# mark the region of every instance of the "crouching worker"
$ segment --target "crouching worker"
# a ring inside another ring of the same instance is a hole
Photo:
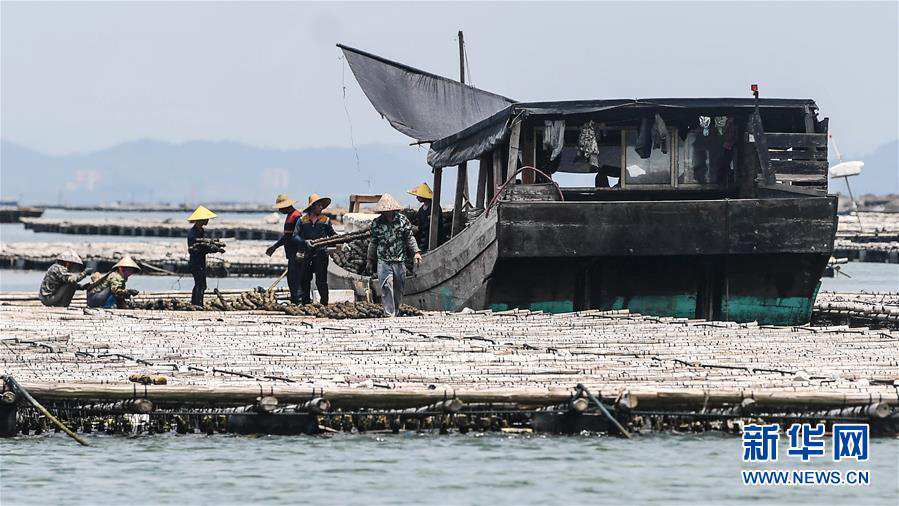
[[[77,283],[83,279],[91,273],[83,270],[84,264],[82,260],[75,252],[70,250],[63,253],[57,258],[55,263],[49,268],[44,277],[39,292],[39,298],[43,305],[50,307],[68,307],[76,291],[85,289]]]
[[[421,253],[413,235],[411,224],[407,218],[399,212],[403,208],[390,194],[384,194],[372,211],[381,214],[371,224],[371,239],[367,255],[369,270],[377,273],[384,310],[390,316],[396,316],[402,301],[406,271],[405,262],[409,254],[413,255],[416,264],[421,261]]]
[[[321,304],[327,305],[329,301],[329,291],[327,275],[329,256],[325,247],[312,247],[310,241],[336,235],[333,227],[328,218],[321,213],[331,203],[331,199],[314,194],[309,197],[308,204],[296,225],[294,239],[298,244],[297,260],[300,266],[300,287],[302,304],[311,304],[311,285],[314,274],[315,282],[319,295]]]
[[[130,276],[141,270],[137,263],[130,256],[126,256],[113,266],[113,270],[105,275],[92,278],[92,286],[88,289],[87,302],[88,307],[97,308],[127,308],[127,298],[137,294],[138,290],[126,289],[126,282]]]
[[[189,268],[194,280],[194,285],[191,298],[191,304],[195,306],[203,306],[204,300],[204,294],[207,287],[206,278],[206,272],[207,268],[206,255],[214,251],[210,248],[210,244],[204,240],[205,236],[204,226],[208,224],[209,220],[215,218],[216,214],[203,206],[199,206],[187,220],[194,224],[188,232],[187,241],[189,256]]]

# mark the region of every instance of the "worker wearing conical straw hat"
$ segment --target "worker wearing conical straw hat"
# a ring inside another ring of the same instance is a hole
[[[329,258],[327,250],[323,247],[313,247],[309,242],[320,239],[337,235],[329,219],[321,213],[331,202],[330,198],[313,194],[308,197],[308,205],[303,209],[304,214],[296,225],[294,237],[300,248],[298,259],[300,266],[300,279],[301,301],[305,305],[311,303],[311,286],[313,274],[321,303],[328,304],[329,300],[329,289],[327,279],[327,273]]]
[[[371,238],[367,254],[369,271],[377,273],[383,307],[388,316],[396,316],[399,312],[403,294],[406,271],[405,262],[411,253],[416,264],[422,261],[421,254],[412,231],[411,225],[405,215],[399,213],[404,207],[389,194],[384,194],[372,210],[381,215],[372,222],[371,231]]]
[[[138,294],[137,290],[126,288],[126,282],[131,276],[141,270],[140,266],[127,254],[115,264],[112,271],[101,277],[97,272],[92,279],[92,284],[87,293],[87,305],[91,307],[114,308],[128,308],[128,298]]]
[[[83,288],[77,283],[90,274],[89,271],[84,270],[84,262],[74,251],[68,250],[58,256],[55,263],[48,269],[42,281],[39,292],[39,298],[43,305],[51,307],[68,307],[76,291]]]
[[[415,235],[422,252],[427,252],[429,248],[430,222],[431,209],[433,197],[432,191],[428,185],[423,182],[415,188],[407,191],[408,194],[415,196],[418,201],[421,205],[416,213],[413,225],[417,227]],[[442,219],[438,219],[438,239],[442,230]]]
[[[297,305],[300,301],[300,270],[296,255],[299,250],[297,242],[293,240],[294,233],[296,225],[301,215],[300,211],[295,208],[296,201],[290,198],[285,194],[278,194],[273,208],[285,216],[283,231],[281,238],[266,250],[266,255],[272,256],[279,247],[283,246],[288,265],[286,275],[290,293],[290,302]]]
[[[203,306],[205,291],[207,287],[206,274],[207,266],[206,255],[214,251],[212,245],[205,240],[205,227],[211,219],[217,218],[216,214],[201,204],[186,220],[194,225],[188,230],[187,241],[189,256],[189,268],[194,280],[194,286],[192,290],[191,303],[196,306]]]

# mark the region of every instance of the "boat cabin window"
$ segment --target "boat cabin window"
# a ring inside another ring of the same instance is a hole
[[[595,126],[595,136],[598,149],[595,154],[585,154],[583,149],[579,147],[578,143],[581,132],[580,127],[566,127],[564,134],[564,142],[560,151],[556,158],[552,159],[553,148],[551,144],[544,143],[544,128],[534,128],[534,142],[536,166],[547,173],[566,173],[587,175],[591,184],[595,183],[599,187],[617,187],[621,173],[622,159],[622,137],[621,130]]]
[[[672,144],[672,132],[666,129],[658,133],[651,133],[647,131],[626,130],[625,171],[625,186],[650,185],[671,185],[672,152],[670,148]]]
[[[597,188],[649,189],[661,187],[688,188],[723,185],[734,179],[736,131],[734,119],[729,116],[692,116],[688,122],[682,118],[669,118],[668,122],[657,114],[642,119],[634,126],[607,126],[602,123],[590,121],[582,124],[547,121],[542,125],[533,129],[533,149],[535,166],[553,177],[558,182],[574,182],[578,186],[593,186]],[[559,143],[561,131],[563,142]]]
[[[702,185],[727,183],[728,177],[734,170],[734,156],[735,132],[733,119],[728,117],[706,117],[700,116],[698,125],[682,130],[677,145],[677,181],[679,185],[697,184]]]

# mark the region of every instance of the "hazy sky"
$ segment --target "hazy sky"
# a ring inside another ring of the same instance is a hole
[[[333,44],[342,42],[443,75],[458,77],[456,31],[464,29],[474,85],[520,100],[702,96],[748,96],[749,83],[759,82],[763,97],[815,98],[844,152],[863,153],[898,137],[897,98],[899,64],[897,3],[571,3],[399,3],[269,3],[166,3],[22,4],[2,2],[2,137],[52,154],[91,150],[138,138],[167,140],[226,139],[271,147],[349,146],[351,140],[340,86],[347,84],[347,106],[356,143],[408,143],[408,139],[388,126],[368,103]]]

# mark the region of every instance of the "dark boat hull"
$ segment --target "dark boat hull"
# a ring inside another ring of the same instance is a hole
[[[592,309],[627,309],[644,314],[787,325],[807,323],[812,303],[832,249],[836,226],[836,198],[798,196],[794,198],[636,202],[502,202],[476,220],[459,235],[426,255],[423,263],[407,281],[406,301],[424,309],[438,310],[527,308],[558,312]]]

